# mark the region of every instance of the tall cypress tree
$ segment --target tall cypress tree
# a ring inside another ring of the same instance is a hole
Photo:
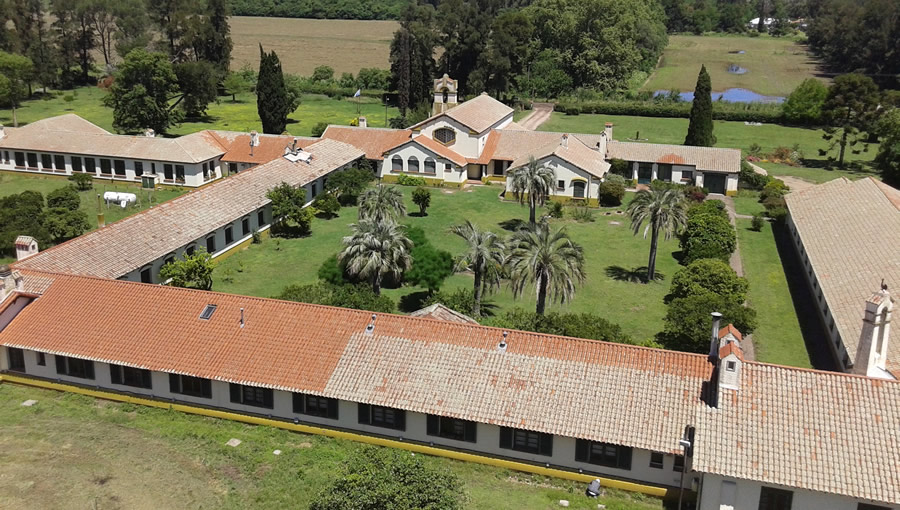
[[[711,87],[710,78],[705,68],[702,64],[695,89],[690,116],[690,121],[687,134],[684,145],[695,146],[713,146],[716,140],[713,131]]]
[[[257,86],[257,95],[258,113],[263,126],[263,132],[269,134],[282,134],[285,130],[288,115],[292,110],[292,101],[286,89],[280,60],[274,50],[267,54],[260,45],[260,62]]]

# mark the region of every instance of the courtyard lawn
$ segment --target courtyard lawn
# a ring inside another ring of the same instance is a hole
[[[869,166],[864,166],[862,170],[857,170],[833,168],[823,168],[797,167],[783,164],[766,162],[761,162],[757,164],[767,170],[769,174],[776,177],[781,176],[790,176],[805,180],[817,184],[830,181],[842,177],[855,180],[870,176],[880,179],[880,174]],[[870,147],[871,154],[868,156],[873,158],[877,151],[873,152]]]
[[[745,215],[752,216],[758,213],[764,212],[764,207],[759,201],[759,193],[754,191],[742,190],[733,199],[735,206],[735,212],[739,215]]]
[[[730,88],[745,88],[764,95],[785,97],[805,79],[818,74],[817,64],[806,46],[791,38],[776,38],[767,36],[753,37],[741,35],[670,35],[668,44],[657,68],[641,89],[650,91],[675,89],[684,92],[693,91],[701,64],[705,64],[710,75],[713,91],[723,91]],[[748,70],[745,74],[732,74],[727,70],[732,63]],[[743,54],[735,53],[744,50]]]
[[[306,508],[321,489],[338,477],[341,463],[362,444],[336,439],[134,405],[105,401],[77,395],[4,383],[0,387],[0,426],[6,432],[0,442],[0,501],[9,508],[132,508],[136,509],[175,508]],[[519,509],[557,509],[559,499],[570,500],[570,508],[595,509],[599,502],[611,510],[662,510],[661,500],[643,495],[610,490],[596,500],[583,496],[584,484],[524,474],[502,469],[423,455],[424,462],[460,477],[466,494],[466,508]],[[235,448],[224,445],[231,438],[239,438],[243,443]],[[39,401],[32,407],[20,406],[26,398]],[[271,453],[278,448],[283,452],[279,457]]]
[[[750,229],[751,220],[738,219],[736,225],[742,263],[745,275],[749,282],[748,303],[756,310],[759,323],[758,327],[752,335],[758,361],[801,367],[811,367],[810,360],[786,276],[786,267],[783,263],[776,242],[772,223],[766,222],[761,232],[755,232]]]
[[[113,133],[113,111],[101,103],[106,92],[96,87],[83,87],[51,94],[48,98],[25,101],[17,111],[17,117],[20,125],[45,118],[68,113],[74,113]],[[236,95],[237,102],[233,102],[230,95],[219,97],[217,102],[209,106],[206,117],[201,121],[184,122],[171,128],[169,135],[183,135],[207,129],[215,129],[248,132],[252,130],[262,131],[262,126],[257,113],[256,95],[249,93]],[[333,99],[323,95],[308,94],[303,96],[300,106],[289,118],[287,132],[297,136],[310,136],[314,126],[319,122],[349,125],[350,121],[357,116],[357,101],[351,98]],[[360,114],[367,117],[369,126],[384,127],[386,113],[384,105],[377,99],[361,97],[359,101]],[[0,123],[12,126],[12,114],[10,110],[1,110]],[[398,115],[396,108],[387,108],[387,119]]]
[[[566,305],[551,305],[550,311],[595,313],[621,325],[625,332],[637,340],[651,339],[661,328],[665,311],[663,297],[668,291],[670,278],[679,267],[672,253],[678,250],[677,240],[660,241],[657,266],[666,279],[649,284],[633,283],[614,279],[610,274],[621,278],[638,267],[646,266],[650,241],[632,235],[628,220],[611,209],[595,211],[595,222],[579,223],[569,219],[553,220],[554,226],[565,225],[573,239],[585,248],[587,283],[578,288],[574,301]],[[315,219],[310,237],[297,239],[267,239],[225,259],[214,273],[214,290],[266,297],[277,295],[285,285],[312,283],[317,280],[317,271],[322,262],[341,249],[341,238],[349,233],[348,225],[356,220],[356,208],[343,208],[339,218],[327,220]],[[528,209],[512,202],[501,202],[498,197],[500,186],[479,186],[465,190],[432,189],[432,204],[426,217],[405,217],[403,223],[422,227],[433,245],[456,255],[464,250],[464,241],[447,233],[450,226],[468,219],[483,227],[507,236],[517,222],[527,221]],[[407,312],[418,309],[427,292],[419,287],[401,287],[383,291],[398,303],[400,311]],[[496,314],[517,306],[534,311],[535,295],[528,290],[521,299],[515,300],[506,286],[486,299],[497,306]],[[457,273],[446,280],[442,290],[471,287],[473,283],[471,275]],[[406,197],[408,210],[417,211],[410,198],[412,188],[402,188]]]

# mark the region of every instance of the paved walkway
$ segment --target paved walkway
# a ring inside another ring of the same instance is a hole
[[[533,103],[533,108],[531,113],[520,121],[517,123],[527,130],[535,130],[542,124],[549,119],[554,107],[553,103]]]

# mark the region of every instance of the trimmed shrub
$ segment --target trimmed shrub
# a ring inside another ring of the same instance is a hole
[[[745,301],[748,288],[748,283],[746,279],[738,276],[729,264],[718,259],[700,259],[691,263],[686,267],[676,272],[673,277],[668,300],[706,293],[712,293],[727,299],[731,302],[740,304]]]
[[[92,189],[93,185],[93,178],[90,174],[84,173],[74,173],[68,177],[68,180],[72,181],[77,190],[84,191]]]
[[[580,114],[581,112],[581,108],[577,106],[573,105],[570,105],[565,108],[566,115],[572,116],[576,116]]]
[[[327,218],[331,218],[337,216],[341,206],[337,198],[331,193],[325,192],[327,193],[321,193],[313,200],[312,205],[318,213]]]
[[[751,230],[758,232],[762,230],[765,221],[761,213],[756,213],[758,214],[753,215],[751,222]]]
[[[739,189],[761,190],[768,184],[772,177],[755,172],[746,161],[742,161],[739,177]]]
[[[612,159],[610,162],[610,174],[618,175],[623,177],[625,179],[631,179],[633,174],[632,165],[627,161],[620,159]]]
[[[427,209],[430,205],[431,197],[431,192],[427,189],[421,187],[417,187],[412,194],[412,199],[415,204],[419,207],[420,211],[420,216],[425,216]]]
[[[689,218],[686,228],[680,239],[680,245],[684,255],[684,262],[688,264],[696,260],[708,258],[714,258],[727,262],[736,247],[736,233],[734,228],[726,217],[718,214],[708,213],[697,214]]]
[[[697,202],[703,202],[706,198],[709,192],[704,188],[700,187],[691,185],[692,186],[685,186],[684,190],[684,194],[686,198],[692,201]]]
[[[324,132],[327,128],[328,124],[324,122],[317,122],[313,127],[310,134],[314,137],[321,137]]]
[[[621,184],[624,188],[630,180],[618,174],[610,173],[604,177],[604,182],[615,182]]]
[[[606,206],[620,206],[625,195],[625,187],[623,182],[617,182],[609,180],[601,183],[598,188],[598,200],[601,205]],[[620,177],[623,181],[625,180]]]
[[[728,214],[725,207],[725,203],[720,200],[706,200],[706,201],[693,205],[688,209],[687,214],[689,219],[699,214],[712,214],[720,216],[727,220],[728,218]]]
[[[401,174],[397,176],[396,184],[403,186],[426,186],[427,184],[426,179],[421,177],[417,177]]]

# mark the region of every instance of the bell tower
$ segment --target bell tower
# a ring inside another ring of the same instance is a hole
[[[439,79],[434,80],[434,102],[432,115],[436,115],[444,112],[457,105],[457,80],[451,79],[446,73]]]

